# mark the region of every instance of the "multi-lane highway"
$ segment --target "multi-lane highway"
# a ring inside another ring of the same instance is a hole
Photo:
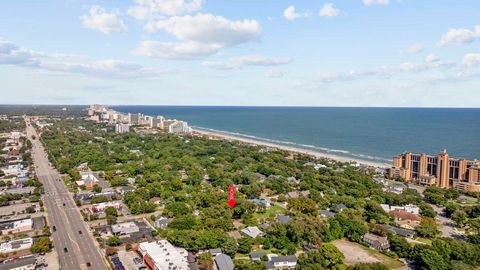
[[[27,136],[32,142],[32,157],[36,170],[37,176],[42,183],[44,188],[44,205],[46,209],[48,222],[51,230],[55,249],[58,254],[60,266],[62,270],[88,269],[102,270],[107,268],[101,254],[85,224],[80,213],[61,178],[56,170],[50,166],[46,153],[37,133],[31,124],[29,119],[26,117],[27,129]],[[35,139],[31,138],[34,134]]]

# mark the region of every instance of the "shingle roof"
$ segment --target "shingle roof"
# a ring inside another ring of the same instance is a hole
[[[297,259],[295,255],[289,255],[287,256],[280,256],[272,258],[272,262],[297,262]]]
[[[234,268],[234,264],[232,260],[228,255],[224,254],[218,254],[215,258],[215,262],[217,266],[218,270],[233,270]]]
[[[252,252],[248,255],[252,258],[261,258],[265,256],[266,256],[266,255],[265,251],[254,251],[256,252]]]

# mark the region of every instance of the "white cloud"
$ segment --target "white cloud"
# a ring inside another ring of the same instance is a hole
[[[285,76],[285,72],[279,70],[269,69],[265,71],[264,76],[268,78],[280,78]]]
[[[448,70],[454,67],[457,69],[459,68],[458,63],[447,61],[442,61],[439,59],[428,63],[428,56],[425,62],[416,63],[408,62],[403,63],[397,66],[381,66],[373,68],[361,70],[352,70],[344,72],[328,73],[323,73],[319,74],[312,79],[295,83],[299,86],[316,87],[321,84],[328,84],[373,78],[374,79],[389,79],[395,76],[410,74],[415,74],[419,72],[425,72],[443,68]]]
[[[334,7],[332,3],[326,3],[321,9],[319,12],[319,16],[324,17],[330,17],[328,18],[339,16],[340,14],[340,10]]]
[[[117,32],[126,32],[127,28],[124,23],[119,17],[119,11],[114,11],[110,13],[105,10],[99,6],[93,6],[89,9],[89,13],[87,15],[81,16],[82,23],[84,27],[91,29],[100,31],[106,34]]]
[[[413,54],[415,54],[423,51],[424,47],[424,45],[420,43],[415,43],[411,45],[406,49],[406,52]]]
[[[440,61],[440,58],[434,54],[431,54],[427,55],[427,56],[425,60],[428,63],[432,63]]]
[[[189,1],[181,0],[135,0],[136,5],[128,9],[128,14],[136,19],[140,20],[155,19],[160,17],[164,15],[170,16],[186,14],[200,10],[202,8],[203,2],[202,0],[193,0]]]
[[[200,14],[195,15],[175,16],[165,20],[160,20],[147,24],[146,28],[150,31],[154,31],[161,29],[175,36],[180,41],[167,43],[156,41],[143,41],[137,49],[135,49],[134,54],[142,56],[146,56],[170,59],[184,59],[214,54],[220,49],[230,47],[257,39],[261,36],[262,32],[260,24],[255,20],[245,20],[231,21],[221,16],[216,16],[209,14]]]
[[[38,64],[38,62],[34,56],[34,52],[21,48],[15,44],[8,41],[0,38],[0,64],[22,65],[23,66],[34,66]]]
[[[363,4],[367,6],[378,5],[388,5],[390,1],[388,0],[362,0]]]
[[[276,66],[280,65],[289,64],[292,60],[288,57],[270,57],[254,55],[250,55],[248,56],[244,56],[232,58],[225,62],[211,61],[207,61],[203,62],[203,65],[213,69],[226,70],[239,69],[245,66]]]
[[[475,40],[480,38],[480,25],[477,25],[474,30],[462,29],[451,29],[446,33],[442,36],[441,40],[438,42],[438,46],[445,46],[453,44],[460,44],[473,42]]]
[[[479,65],[480,65],[480,53],[470,53],[465,55],[464,56],[462,62],[465,66],[470,67],[475,67]]]
[[[70,55],[54,53],[49,53],[37,52],[23,48],[11,42],[0,38],[0,65],[12,65],[46,71],[85,75],[101,77],[125,78],[150,77],[154,77],[169,71],[165,70],[161,70],[156,68],[149,68],[136,64],[128,62],[110,59],[102,60],[91,60],[83,57],[84,61],[64,61],[72,57]]]
[[[143,56],[155,58],[172,59],[189,59],[213,54],[223,47],[216,44],[204,44],[197,42],[179,42],[175,43],[169,42],[162,42],[150,40],[142,41],[138,47],[133,51],[133,54],[139,56]]]
[[[283,13],[283,16],[289,20],[294,20],[298,18],[302,17],[302,15],[296,12],[295,8],[294,6],[290,6],[286,8]]]

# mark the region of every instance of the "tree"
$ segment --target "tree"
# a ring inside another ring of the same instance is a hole
[[[121,245],[121,240],[120,238],[116,236],[111,236],[113,237],[108,238],[107,242],[109,246],[117,246]]]
[[[181,230],[190,230],[194,228],[197,224],[197,221],[193,215],[182,215],[184,216],[179,216],[173,219],[168,225],[169,228]]]
[[[39,239],[34,242],[31,248],[32,253],[35,253],[48,252],[52,249],[53,245],[49,237],[40,237]]]
[[[437,225],[434,219],[428,217],[424,217],[421,222],[420,225],[415,228],[415,230],[420,236],[432,238],[439,234],[439,232],[437,229]]]
[[[100,193],[102,191],[102,187],[100,185],[96,184],[93,186],[93,191],[96,193]]]
[[[323,269],[343,269],[343,262],[344,256],[332,243],[326,243],[321,246],[319,250],[314,250],[301,254],[299,258],[298,269],[306,270]]]
[[[242,237],[238,242],[239,245],[237,250],[239,253],[246,254],[250,253],[252,249],[251,244],[252,246],[252,242],[251,238],[247,237]]]
[[[169,217],[182,216],[193,213],[192,212],[192,210],[190,206],[183,202],[176,202],[168,204],[165,208],[165,213],[164,211],[165,216]]]
[[[213,264],[212,255],[208,252],[203,252],[205,253],[201,253],[199,257],[199,263],[200,269],[205,270],[213,270]]]
[[[390,234],[389,233],[388,238],[390,245],[390,250],[394,252],[400,257],[405,258],[409,256],[411,250],[411,246],[410,245],[405,239],[405,238],[394,234]]]
[[[108,225],[116,224],[117,220],[117,217],[112,215],[108,215],[107,214],[106,219]]]
[[[429,204],[423,203],[421,204],[420,205],[420,214],[423,216],[434,218],[437,214],[434,210]]]
[[[428,247],[421,245],[416,245],[413,252],[415,261],[420,270],[445,270],[449,269],[448,264],[442,256],[435,251]]]
[[[468,218],[467,214],[462,210],[457,210],[451,215],[451,219],[455,222],[457,226],[461,228],[465,226],[466,223]]]
[[[111,207],[107,207],[105,210],[105,214],[108,216],[113,216],[117,217],[118,216],[118,212],[117,211],[114,207],[110,206]]]

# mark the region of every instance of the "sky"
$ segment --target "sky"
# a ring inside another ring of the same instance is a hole
[[[76,0],[3,0],[0,4],[0,104],[88,104],[95,103],[117,105],[228,105],[251,106],[338,106],[397,107],[480,107],[480,1],[474,0],[264,0],[120,0],[112,1]]]

